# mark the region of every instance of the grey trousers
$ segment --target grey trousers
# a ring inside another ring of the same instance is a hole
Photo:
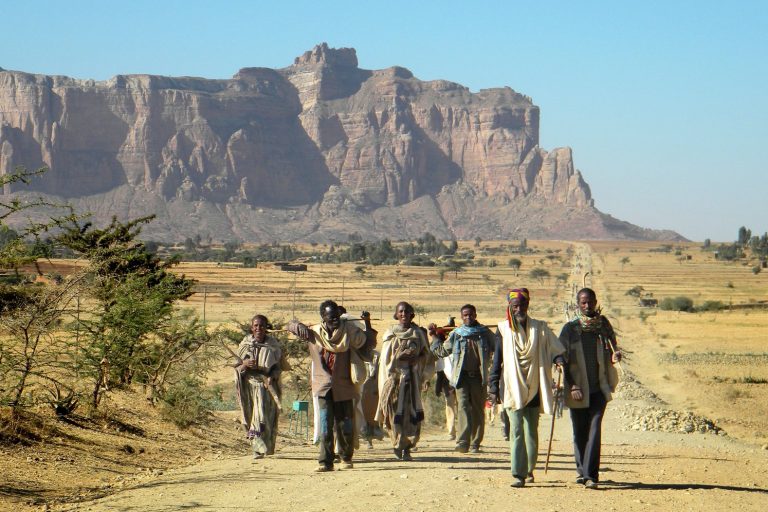
[[[484,424],[485,420],[484,409],[486,393],[480,373],[470,374],[462,372],[456,387],[457,409],[458,422],[456,440],[457,447],[466,448],[471,447],[475,448],[481,445],[484,435]]]

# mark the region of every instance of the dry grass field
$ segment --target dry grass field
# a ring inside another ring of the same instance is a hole
[[[734,306],[768,300],[768,274],[752,274],[751,266],[715,260],[711,252],[701,251],[697,244],[685,244],[679,254],[654,252],[660,244],[599,242],[591,244],[594,263],[602,272],[596,277],[608,304],[607,313],[617,320],[625,346],[630,349],[633,372],[649,387],[676,409],[693,411],[714,421],[730,435],[755,443],[765,444],[768,440],[768,307],[692,313],[675,312],[639,307],[637,299],[625,294],[633,286],[641,286],[656,298],[687,296],[697,305],[711,300]],[[680,259],[689,254],[691,259]],[[627,257],[629,262],[621,263]]]
[[[736,306],[768,300],[768,273],[752,274],[751,266],[717,261],[693,244],[678,246],[680,253],[658,251],[662,244],[633,242],[548,242],[528,242],[534,253],[491,253],[504,242],[483,242],[475,254],[484,264],[441,276],[438,267],[308,264],[308,272],[284,272],[270,263],[254,269],[213,263],[184,263],[177,270],[198,280],[197,291],[183,306],[196,310],[209,324],[233,326],[259,312],[280,323],[294,316],[308,323],[319,321],[318,305],[327,298],[335,299],[354,314],[365,309],[372,313],[374,327],[382,331],[393,322],[391,316],[395,303],[406,299],[416,307],[419,324],[443,323],[465,303],[476,304],[480,321],[491,325],[505,317],[505,290],[523,285],[532,291],[531,315],[548,321],[557,333],[565,320],[565,307],[584,283],[596,290],[604,311],[615,326],[624,352],[627,380],[610,406],[603,431],[605,486],[610,492],[591,494],[588,502],[573,485],[569,421],[559,421],[555,434],[553,471],[538,474],[534,488],[509,494],[509,454],[496,427],[488,429],[484,453],[477,459],[455,457],[439,425],[429,424],[415,462],[407,466],[393,462],[387,443],[377,443],[375,450],[361,450],[354,470],[329,475],[339,486],[326,504],[305,504],[308,510],[326,510],[355,504],[354,509],[400,510],[409,505],[391,491],[393,473],[406,494],[420,495],[420,509],[485,505],[504,507],[514,498],[523,508],[554,509],[552,503],[583,503],[586,510],[641,510],[664,505],[684,510],[762,510],[767,491],[760,482],[768,445],[768,310],[762,308],[683,313],[643,307],[626,291],[639,286],[656,298],[689,296],[697,307],[708,300]],[[39,446],[2,449],[6,487],[0,485],[0,508],[7,503],[24,510],[93,510],[264,509],[265,500],[277,511],[296,509],[292,496],[318,484],[317,477],[308,473],[316,451],[302,439],[282,433],[278,455],[254,467],[241,444],[233,412],[218,412],[210,430],[168,431],[152,411],[129,411],[128,419],[145,431],[141,437],[112,429],[102,432],[67,426],[51,441]],[[632,411],[653,412],[688,413],[712,420],[729,435],[683,434],[679,428],[638,428]],[[211,377],[211,382],[231,389],[231,369],[224,366]],[[74,262],[54,261],[42,271],[68,273]],[[247,501],[227,483],[248,481]],[[546,269],[550,276],[539,281],[529,275],[533,268]],[[127,442],[146,452],[128,456],[123,450]],[[522,261],[519,271],[507,265],[512,257]],[[104,500],[79,502],[93,496],[108,496]],[[128,397],[117,393],[110,401]]]
[[[768,301],[768,272],[753,274],[749,263],[716,261],[712,252],[702,250],[697,243],[678,244],[671,250],[656,242],[611,241],[580,243],[553,241],[528,242],[534,253],[519,254],[506,251],[490,255],[496,248],[513,247],[514,243],[489,241],[476,248],[471,241],[461,243],[459,251],[472,248],[483,266],[468,266],[456,274],[447,271],[441,278],[439,267],[377,266],[354,264],[308,264],[307,272],[284,272],[271,263],[260,263],[257,269],[217,263],[182,263],[176,270],[198,280],[197,291],[183,306],[196,310],[211,326],[246,321],[257,311],[280,323],[295,316],[308,324],[319,320],[317,308],[324,299],[333,298],[354,314],[366,309],[372,313],[373,326],[381,332],[393,322],[391,315],[396,303],[405,299],[416,307],[418,324],[443,323],[465,303],[475,304],[480,322],[493,325],[505,316],[504,292],[511,287],[527,286],[532,292],[531,315],[548,321],[557,333],[565,319],[564,307],[584,283],[595,288],[605,312],[616,328],[634,376],[678,411],[691,411],[712,420],[732,436],[762,445],[768,441],[768,307],[739,309],[739,305]],[[638,298],[626,292],[638,286],[658,300],[668,297],[687,296],[698,306],[707,301],[719,301],[735,309],[688,313],[640,307]],[[56,262],[42,270],[67,272],[72,262]],[[546,269],[551,276],[539,281],[529,276],[532,268]],[[225,383],[230,375],[223,369],[213,380]],[[508,265],[511,257],[522,261],[518,271]]]
[[[476,257],[487,261],[495,259],[497,266],[467,267],[460,273],[446,272],[441,281],[439,267],[391,266],[376,266],[353,264],[309,264],[307,272],[284,272],[271,263],[260,263],[259,268],[251,269],[207,263],[184,263],[178,267],[178,271],[198,280],[197,292],[187,303],[202,314],[204,303],[206,320],[215,324],[237,320],[244,321],[257,312],[265,314],[271,319],[286,320],[295,316],[307,323],[319,320],[318,306],[325,299],[334,299],[352,314],[365,310],[371,311],[374,328],[381,329],[389,327],[395,304],[402,300],[410,302],[417,310],[419,323],[426,326],[429,322],[444,323],[449,314],[458,317],[459,308],[468,302],[477,306],[479,321],[491,324],[503,318],[505,308],[504,293],[509,287],[528,286],[533,294],[532,314],[559,320],[563,315],[553,315],[550,310],[561,311],[569,289],[553,276],[571,271],[566,253],[568,243],[543,242],[531,245],[541,252],[530,254],[508,254]],[[545,268],[553,277],[538,283],[527,276],[533,267]],[[517,274],[507,264],[511,256],[520,259],[522,264]],[[354,271],[359,266],[365,267],[362,273]],[[482,247],[492,247],[491,243],[483,242]],[[546,259],[551,254],[559,259]]]
[[[359,264],[309,264],[307,272],[284,272],[272,264],[260,264],[258,269],[249,269],[206,263],[184,263],[178,270],[198,280],[198,291],[186,304],[201,313],[204,305],[207,322],[215,324],[245,321],[258,311],[278,321],[296,317],[306,322],[318,321],[317,305],[327,298],[335,299],[352,313],[371,310],[374,327],[381,332],[390,325],[394,304],[403,299],[415,305],[419,324],[444,323],[449,315],[458,316],[458,310],[465,302],[477,305],[479,320],[491,326],[505,316],[504,292],[511,287],[528,286],[532,295],[530,315],[547,320],[557,333],[565,319],[564,306],[584,283],[596,289],[605,313],[616,326],[634,375],[675,410],[690,411],[710,419],[731,435],[756,443],[768,442],[768,309],[740,309],[693,313],[674,312],[640,307],[637,298],[625,292],[638,285],[658,299],[687,295],[698,305],[710,300],[736,305],[768,299],[768,273],[753,274],[749,265],[716,261],[711,252],[701,251],[697,244],[678,246],[679,251],[659,252],[662,244],[649,242],[606,242],[576,243],[544,241],[528,243],[536,252],[524,255],[505,253],[476,258],[496,261],[496,266],[466,267],[464,272],[444,274],[442,281],[437,267],[365,266],[363,272],[355,271]],[[535,267],[546,269],[551,276],[539,282],[528,275]],[[509,258],[518,258],[523,263],[517,272],[508,266]],[[481,249],[499,246],[501,242],[483,242]]]

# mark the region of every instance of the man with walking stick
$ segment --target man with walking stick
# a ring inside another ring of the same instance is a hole
[[[509,417],[511,466],[513,479],[512,487],[524,487],[526,483],[533,483],[538,451],[538,425],[541,412],[552,414],[554,410],[554,402],[551,384],[553,363],[562,368],[565,362],[563,355],[566,350],[546,323],[529,317],[527,313],[530,301],[529,291],[524,288],[509,291],[507,318],[498,323],[497,340],[490,380],[490,398],[493,404],[500,399]],[[503,374],[504,382],[504,397],[499,397],[499,381]]]
[[[560,341],[567,351],[566,355],[568,363],[565,375],[566,404],[569,408],[573,427],[574,450],[577,472],[576,482],[590,489],[598,489],[601,442],[601,424],[607,402],[611,400],[611,393],[615,390],[618,380],[616,365],[621,361],[621,354],[616,347],[616,338],[610,322],[601,313],[595,292],[588,288],[584,288],[577,293],[578,312],[575,319],[565,324],[560,335]]]
[[[554,399],[554,409],[552,413],[552,418],[545,462],[545,474],[547,473],[550,459],[555,424],[556,418],[562,415],[563,402],[562,375],[563,373],[558,366],[557,376],[557,380],[553,387]]]

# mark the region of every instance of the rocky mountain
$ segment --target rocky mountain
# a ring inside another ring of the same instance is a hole
[[[144,231],[146,237],[177,241],[197,234],[217,240],[272,241],[313,241],[344,240],[354,232],[366,238],[414,238],[428,231],[441,238],[606,238],[679,239],[677,233],[645,230],[602,214],[594,206],[589,187],[574,166],[570,147],[547,151],[539,147],[539,111],[530,98],[505,87],[473,93],[455,82],[417,80],[409,70],[398,67],[372,71],[359,68],[355,49],[332,49],[322,43],[283,69],[243,68],[229,80],[121,74],[105,82],[0,70],[0,173],[8,173],[21,164],[29,169],[45,166],[50,170],[26,187],[6,185],[3,195],[45,195],[53,200],[66,201],[104,221],[114,215],[126,219],[154,212],[159,218]]]

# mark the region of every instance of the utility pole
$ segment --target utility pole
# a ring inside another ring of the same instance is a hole
[[[206,325],[206,315],[207,295],[207,287],[204,287],[203,290],[203,320],[202,318],[203,325]]]

